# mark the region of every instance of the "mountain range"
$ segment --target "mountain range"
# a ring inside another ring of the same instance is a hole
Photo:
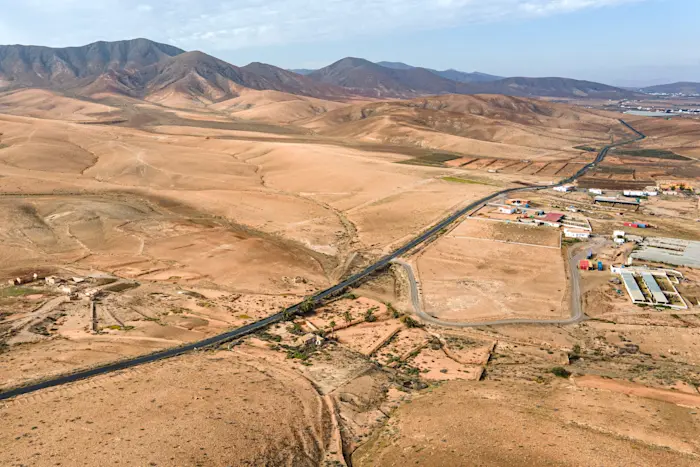
[[[515,96],[625,98],[634,97],[634,92],[598,83],[562,78],[502,78],[481,73],[465,73],[454,70],[439,71],[393,62],[374,63],[360,58],[346,58],[318,70],[300,70],[296,72],[257,62],[239,67],[198,51],[188,52],[178,48],[144,39],[112,42],[98,42],[80,47],[56,48],[16,45],[0,46],[0,90],[23,88],[43,88],[85,96],[93,96],[102,93],[116,93],[157,102],[175,95],[204,104],[219,102],[239,96],[242,89],[271,90],[304,96],[334,100],[347,100],[355,97],[374,98],[412,98],[430,95],[453,94],[501,94]]]
[[[642,88],[641,91],[647,93],[681,94],[688,95],[700,95],[700,82],[676,82],[678,83],[673,83],[653,86]]]

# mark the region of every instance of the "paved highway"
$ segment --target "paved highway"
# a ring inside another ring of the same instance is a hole
[[[195,350],[224,343],[250,334],[282,321],[289,315],[299,313],[301,302],[281,312],[250,324],[201,341],[89,369],[80,371],[5,391],[0,393],[0,400],[89,378],[93,376],[101,375],[176,356]],[[436,237],[442,231],[474,209],[500,196],[516,192],[541,190],[549,187],[537,186],[533,187],[512,188],[499,191],[472,203],[442,220],[401,247],[360,272],[337,284],[310,297],[315,303],[331,297],[352,286],[378,271],[383,269],[396,259],[418,246]],[[571,183],[601,162],[613,147],[644,139],[644,135],[620,119],[622,124],[634,132],[638,137],[604,147],[593,162],[585,166],[572,176],[559,182],[560,185]]]

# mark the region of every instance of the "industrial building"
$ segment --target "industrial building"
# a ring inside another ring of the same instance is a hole
[[[665,305],[669,303],[669,301],[661,289],[651,273],[645,271],[642,275],[642,279],[647,288],[651,294],[654,301],[656,303]]]
[[[612,197],[596,196],[594,199],[594,204],[608,204],[614,206],[614,207],[621,206],[638,209],[640,205],[639,201],[630,199],[624,199]]]
[[[654,306],[676,309],[688,309],[687,304],[674,285],[684,278],[680,272],[669,269],[652,269],[644,267],[631,267],[627,268],[623,266],[619,267],[611,266],[611,272],[614,274],[619,274],[630,298],[632,303],[641,305]],[[666,283],[666,291],[659,285],[659,281]]]
[[[640,248],[632,253],[629,258],[630,263],[635,260],[667,264],[678,266],[685,266],[695,268],[700,268],[700,242],[687,240],[657,237],[647,237],[641,244]]]
[[[647,304],[647,300],[637,282],[633,274],[628,272],[622,272],[621,275],[623,283],[631,299],[634,304]]]

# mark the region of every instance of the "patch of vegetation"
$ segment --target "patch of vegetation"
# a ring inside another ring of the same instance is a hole
[[[374,313],[377,309],[377,307],[372,307],[365,312],[364,316],[364,320],[367,322],[376,322],[377,320],[376,314],[375,316]]]
[[[118,283],[107,287],[104,290],[117,293],[121,292],[138,287],[139,285],[138,283],[132,282],[126,282],[122,283]]]
[[[179,292],[180,294],[188,296],[193,298],[202,299],[206,299],[207,297],[197,292],[184,290]]]
[[[287,349],[287,359],[298,359],[304,361],[308,360],[311,354],[307,349],[299,347],[295,347]]]
[[[485,181],[482,181],[470,179],[461,178],[461,177],[446,176],[441,178],[442,180],[455,183],[468,184],[486,185],[490,185],[492,184]]]
[[[405,315],[400,318],[400,322],[401,322],[408,328],[419,328],[423,327],[423,324],[414,319],[409,316]]]
[[[199,301],[201,302],[197,302],[197,305],[204,308],[212,308],[215,306],[212,302],[206,301]]]
[[[400,164],[415,165],[439,167],[444,166],[444,162],[461,158],[462,155],[453,154],[441,152],[431,152],[408,160],[396,162]]]
[[[240,319],[242,319],[247,320],[252,319],[249,315],[245,314],[242,314],[237,317]]]
[[[580,359],[581,355],[581,348],[579,344],[575,344],[572,349],[568,356],[570,361],[575,361]]]
[[[396,319],[401,317],[401,313],[399,311],[395,309],[392,303],[388,302],[386,304],[388,312],[392,317],[392,318]]]
[[[571,372],[562,367],[554,367],[549,371],[553,374],[558,377],[564,378],[568,378],[571,376]]]
[[[106,329],[124,331],[128,331],[134,329],[134,326],[127,326],[113,325],[109,325],[111,326],[107,326]]]
[[[574,149],[575,149],[588,152],[597,152],[599,151],[595,148],[590,146],[585,145],[581,145],[579,146],[575,146]]]
[[[351,300],[355,300],[359,297],[355,294],[350,292],[346,293],[340,298]]]
[[[291,326],[287,327],[287,331],[291,334],[300,336],[304,334],[304,332],[299,323],[294,322]]]
[[[313,312],[317,304],[316,303],[314,299],[310,297],[307,297],[299,306],[299,312],[302,314],[307,314]]]
[[[667,150],[653,149],[617,149],[613,152],[617,155],[636,157],[653,158],[671,160],[676,160],[687,161],[692,160],[686,157]]]
[[[4,298],[15,297],[20,297],[29,295],[40,294],[43,292],[36,289],[25,287],[15,286],[11,286],[1,289],[0,290],[0,297]]]
[[[271,333],[266,331],[262,331],[258,333],[257,332],[257,337],[261,339],[262,340],[276,342],[280,342],[282,341],[282,337],[276,334]]]
[[[182,307],[175,307],[170,310],[173,314],[182,314],[190,311],[186,308]]]

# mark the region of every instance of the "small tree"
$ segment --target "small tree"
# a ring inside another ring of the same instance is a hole
[[[400,317],[401,316],[399,312],[394,307],[390,302],[386,302],[387,310],[394,319],[396,319]]]
[[[300,304],[299,309],[300,313],[302,314],[306,314],[311,312],[315,310],[316,303],[312,297],[308,297]]]
[[[370,308],[365,312],[364,319],[367,322],[376,322],[377,318],[374,314],[374,308]]]
[[[352,322],[352,317],[349,311],[346,310],[343,315],[344,320],[348,323]]]

